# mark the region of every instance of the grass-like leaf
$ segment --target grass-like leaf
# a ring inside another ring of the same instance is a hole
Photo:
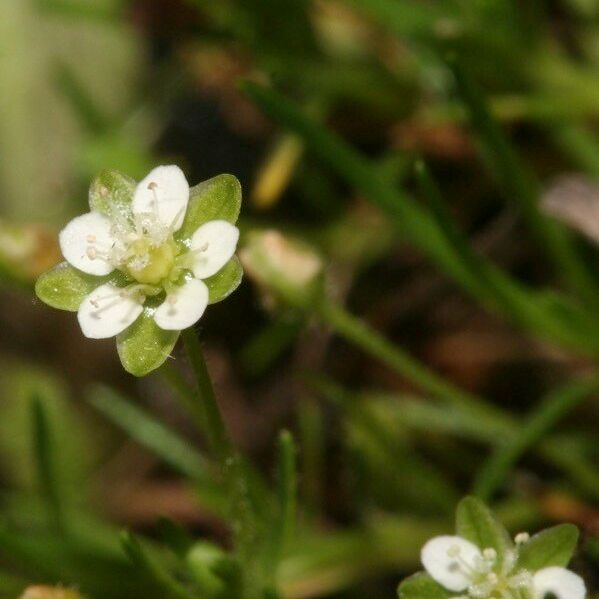
[[[535,446],[550,429],[561,419],[590,395],[599,391],[599,380],[594,377],[588,380],[576,381],[551,392],[530,415],[525,423],[509,441],[501,445],[483,466],[479,472],[474,487],[474,492],[482,498],[487,499],[498,489],[514,465],[526,451]]]
[[[205,482],[209,477],[210,466],[203,456],[159,421],[149,414],[121,396],[119,393],[104,385],[98,385],[91,388],[88,397],[90,404],[111,421],[122,429],[133,439],[159,457],[177,471],[192,479]]]
[[[494,118],[482,93],[458,60],[453,56],[449,61],[457,83],[460,96],[468,108],[472,124],[479,135],[507,199],[517,203],[533,234],[543,249],[554,262],[559,273],[564,275],[571,284],[585,296],[595,292],[591,297],[596,297],[597,284],[589,275],[583,259],[575,250],[567,233],[556,223],[543,216],[539,210],[540,194],[540,184],[534,174],[524,163],[508,140],[501,127]]]
[[[134,565],[152,578],[159,587],[163,590],[167,597],[174,599],[197,599],[196,595],[189,590],[169,573],[160,561],[145,550],[137,538],[130,533],[126,532],[121,535],[121,543],[124,551]]]
[[[32,435],[39,487],[47,505],[50,521],[58,532],[64,532],[66,524],[64,513],[64,505],[57,472],[54,460],[56,453],[56,449],[52,441],[52,434],[47,413],[43,403],[39,397],[34,397],[31,404],[32,426]]]
[[[394,188],[379,172],[375,166],[339,139],[308,118],[288,100],[272,90],[250,82],[244,84],[245,93],[270,116],[302,137],[311,151],[349,183],[358,189],[387,212],[391,217],[403,236],[419,247],[442,271],[454,279],[476,298],[493,301],[493,309],[501,311],[507,317],[514,318],[514,307],[518,308],[517,317],[519,323],[535,333],[571,347],[594,354],[599,354],[599,345],[588,333],[588,326],[598,327],[594,319],[581,313],[578,308],[562,300],[558,302],[554,295],[549,302],[526,291],[523,286],[509,280],[507,276],[489,265],[485,269],[495,277],[495,284],[503,286],[503,294],[493,294],[491,289],[481,297],[480,288],[481,281],[474,277],[470,267],[452,244],[452,240],[427,210],[413,202],[410,197]]]

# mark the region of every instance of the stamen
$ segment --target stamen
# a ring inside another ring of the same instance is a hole
[[[502,567],[501,569],[504,576],[507,576],[513,569],[517,562],[518,558],[518,549],[514,550],[507,550],[504,555],[503,560]]]
[[[173,233],[176,229],[175,225],[183,214],[186,212],[187,207],[183,206],[175,215],[168,227],[169,232]]]
[[[522,545],[526,543],[530,540],[530,535],[526,532],[520,532],[515,536],[514,541],[516,545]]]
[[[495,549],[491,548],[485,548],[483,552],[483,556],[485,560],[489,562],[494,563],[497,557],[497,553]]]
[[[139,303],[143,303],[146,298],[144,291],[151,291],[151,287],[143,284],[133,284],[123,288],[117,288],[114,292],[101,296],[91,297],[89,301],[96,308],[98,313],[114,305],[114,302],[101,307],[99,303],[112,298],[126,299],[124,298],[136,299]]]
[[[156,218],[157,216],[158,218],[158,199],[156,191],[157,187],[158,189],[158,184],[155,182],[150,182],[147,187],[150,191],[151,189],[154,199],[154,200],[152,204],[153,212]]]
[[[110,263],[110,259],[109,252],[97,250],[99,249],[95,246],[90,246],[92,245],[86,247],[86,254],[89,259],[93,261],[94,260],[99,259]]]
[[[454,560],[450,566],[452,569],[460,571],[471,579],[473,579],[477,574],[479,569],[474,565],[468,563],[461,555],[461,547],[456,544],[449,547],[447,551],[447,556]]]

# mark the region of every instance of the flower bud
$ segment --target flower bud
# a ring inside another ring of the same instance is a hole
[[[64,588],[38,585],[27,588],[21,596],[20,599],[83,599],[83,596],[76,591]]]
[[[247,274],[252,279],[269,294],[275,293],[283,296],[292,303],[305,297],[313,291],[322,270],[322,262],[316,253],[308,246],[296,240],[291,240],[276,230],[268,230],[250,233],[246,246],[240,251],[239,256]]]
[[[30,224],[21,226],[13,225],[0,221],[0,268],[4,268],[11,276],[22,281],[30,281],[34,279],[46,270],[54,266],[60,260],[60,252],[53,232],[41,225]]]

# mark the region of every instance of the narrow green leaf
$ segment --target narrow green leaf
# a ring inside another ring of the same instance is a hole
[[[528,542],[521,546],[518,562],[518,566],[534,572],[542,568],[553,566],[566,567],[573,556],[578,541],[579,533],[577,527],[571,524],[562,524],[544,530],[533,536]]]
[[[116,211],[127,218],[130,212],[130,206],[136,186],[136,182],[130,177],[116,170],[104,170],[93,179],[89,191],[89,204],[91,209],[99,212],[108,216],[113,215]]]
[[[145,571],[148,575],[152,577],[158,586],[166,593],[166,597],[174,599],[197,599],[195,594],[186,588],[168,572],[156,557],[150,555],[142,546],[138,539],[128,532],[124,532],[121,536],[121,544],[126,554],[134,565],[141,570]]]
[[[57,531],[64,531],[65,520],[63,514],[63,504],[58,476],[55,466],[54,459],[56,454],[52,439],[48,417],[43,403],[39,397],[34,397],[31,404],[32,418],[32,433],[40,492],[44,498],[49,512],[50,520]]]
[[[95,408],[111,421],[122,429],[134,440],[158,456],[178,472],[191,478],[204,481],[208,479],[208,465],[205,459],[187,443],[154,417],[124,398],[115,391],[104,385],[96,385],[89,391],[89,401]]]
[[[158,519],[156,526],[158,535],[167,546],[181,559],[185,557],[190,548],[193,544],[193,540],[191,536],[183,526],[175,522],[169,518],[163,516]]]
[[[497,520],[489,508],[477,498],[469,496],[463,499],[458,505],[456,512],[456,531],[458,535],[472,542],[481,549],[492,548],[497,552],[499,567],[502,563],[506,550],[510,548],[512,544],[511,540],[506,530]]]
[[[238,218],[241,206],[242,192],[240,183],[235,176],[228,174],[222,174],[198,184],[190,189],[190,198],[185,219],[181,229],[177,232],[177,239],[188,239],[204,223],[214,220],[225,220],[234,224]]]
[[[576,165],[589,175],[596,179],[599,178],[599,141],[594,132],[585,127],[582,123],[562,122],[552,124],[551,134],[561,148],[575,161]]]
[[[98,135],[109,126],[109,120],[97,104],[92,94],[85,86],[76,73],[72,66],[65,61],[60,61],[56,68],[55,77],[57,85],[65,98],[69,103],[71,108],[83,130],[90,135]]]
[[[599,379],[591,378],[587,380],[576,381],[551,392],[532,412],[522,427],[505,443],[499,446],[479,472],[474,485],[474,492],[483,499],[489,498],[501,485],[512,468],[526,451],[536,446],[543,437],[558,421],[590,395],[599,391]]]
[[[312,397],[307,395],[298,402],[298,410],[299,446],[301,447],[299,468],[301,472],[300,492],[302,497],[304,509],[310,513],[318,514],[322,510],[325,480],[326,428],[324,411],[319,402]]]
[[[397,590],[398,598],[401,599],[446,599],[454,595],[446,590],[436,582],[427,574],[422,571],[413,575],[401,582]]]
[[[278,493],[280,514],[275,526],[275,559],[279,559],[288,547],[293,535],[295,525],[297,502],[296,492],[297,488],[296,457],[296,449],[293,437],[290,432],[285,430],[279,435],[278,458]]]
[[[128,328],[117,336],[117,350],[123,366],[129,373],[139,377],[144,376],[161,366],[171,353],[177,341],[180,332],[161,329],[154,321],[152,308],[146,307],[140,317]]]
[[[303,328],[305,320],[294,313],[292,314],[285,314],[283,318],[270,321],[249,340],[239,353],[239,359],[243,370],[248,376],[258,377],[268,370],[293,343]]]
[[[415,244],[444,272],[460,283],[466,290],[491,308],[513,318],[515,306],[519,309],[517,322],[537,334],[545,336],[564,344],[594,354],[599,353],[593,335],[581,335],[580,329],[570,330],[561,319],[561,314],[541,304],[537,296],[490,263],[485,261],[485,281],[479,280],[454,246],[455,242],[426,209],[417,204],[405,193],[396,189],[383,178],[373,164],[337,137],[312,121],[287,99],[274,91],[254,83],[246,82],[243,86],[245,93],[267,114],[301,136],[311,151],[340,175],[388,213],[400,230],[403,237]],[[481,285],[493,281],[494,288],[481,290]],[[501,294],[494,293],[496,288],[503,289]]]
[[[596,296],[597,286],[587,270],[583,259],[577,253],[567,232],[556,223],[546,218],[540,213],[539,206],[540,184],[534,173],[526,165],[513,147],[499,124],[494,118],[481,91],[460,63],[453,58],[448,61],[454,75],[460,95],[468,108],[473,126],[479,134],[488,154],[489,162],[495,170],[498,179],[508,200],[517,202],[533,234],[541,246],[554,261],[558,272],[564,276],[573,286],[584,294],[590,294],[592,301]]]
[[[36,295],[45,303],[54,308],[70,311],[77,311],[83,299],[97,287],[110,281],[119,284],[122,276],[118,273],[100,277],[87,274],[71,266],[66,261],[41,275],[36,282],[35,287]]]
[[[224,551],[210,542],[201,541],[194,544],[187,553],[186,560],[192,576],[197,585],[202,592],[202,596],[209,597],[225,597],[224,593],[227,591],[224,580],[217,574],[219,564],[227,559]]]
[[[222,269],[212,276],[202,281],[208,286],[209,294],[209,303],[212,304],[222,301],[232,293],[241,283],[243,276],[243,269],[237,256],[234,256]]]

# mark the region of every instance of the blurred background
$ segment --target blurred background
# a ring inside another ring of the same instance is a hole
[[[399,579],[419,568],[419,546],[432,535],[451,530],[455,501],[473,488],[488,498],[513,533],[565,520],[579,525],[583,539],[574,566],[592,589],[599,561],[599,473],[597,359],[599,355],[599,130],[599,4],[588,0],[2,0],[0,12],[0,597],[16,597],[30,583],[73,585],[90,598],[165,597],[127,561],[117,541],[120,528],[134,529],[162,556],[158,519],[164,515],[195,537],[229,546],[218,497],[202,470],[204,442],[161,372],[139,381],[123,372],[112,341],[85,340],[72,314],[52,310],[33,297],[34,278],[60,260],[56,234],[71,217],[86,210],[88,182],[102,169],[114,168],[140,179],[156,164],[179,164],[192,184],[226,171],[237,176],[244,187],[241,232],[273,227],[313,245],[325,264],[326,291],[337,312],[325,315],[267,301],[249,276],[227,301],[210,307],[198,327],[225,416],[234,438],[268,485],[274,480],[274,450],[279,429],[290,428],[298,443],[300,524],[280,567],[282,597],[393,597]],[[360,337],[342,317],[359,317],[450,387],[422,384],[415,365],[399,363]],[[172,362],[186,378],[187,364],[177,349]],[[70,534],[54,526],[57,509],[63,514]]]

